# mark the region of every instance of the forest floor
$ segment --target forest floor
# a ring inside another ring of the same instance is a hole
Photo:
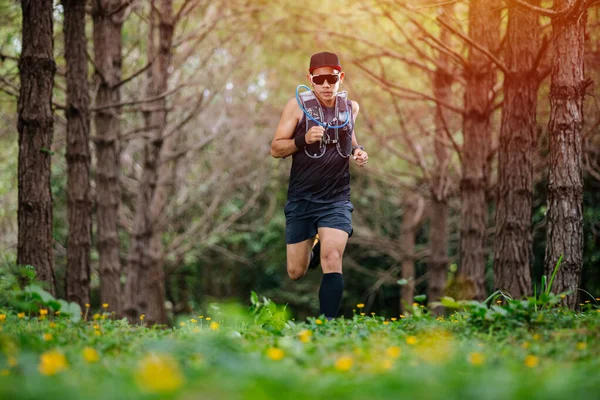
[[[538,309],[526,315],[511,309],[509,304],[472,308],[443,317],[430,316],[422,306],[414,304],[410,315],[386,318],[375,315],[361,315],[362,305],[358,304],[353,318],[328,321],[314,317],[302,322],[290,320],[284,308],[265,299],[254,303],[251,308],[229,304],[213,304],[203,313],[178,319],[173,327],[147,327],[143,319],[133,326],[124,320],[113,320],[109,307],[94,313],[86,309],[83,318],[77,322],[48,310],[30,315],[0,308],[0,399],[7,399],[249,399],[519,399],[600,399],[600,308],[590,303],[577,313],[558,308]]]

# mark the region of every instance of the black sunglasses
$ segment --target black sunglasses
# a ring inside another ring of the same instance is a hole
[[[333,85],[334,84],[338,82],[340,78],[340,75],[336,74],[324,74],[322,75],[311,75],[312,82],[317,85],[322,85],[326,79],[328,83]]]

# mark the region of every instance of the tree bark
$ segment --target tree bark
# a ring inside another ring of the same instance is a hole
[[[410,308],[414,300],[415,284],[416,275],[414,262],[415,246],[416,241],[415,237],[417,228],[421,220],[424,208],[423,199],[412,194],[407,194],[404,204],[404,212],[402,218],[400,241],[402,252],[404,256],[401,265],[401,278],[405,279],[409,282],[401,287],[401,297],[400,310],[403,312]]]
[[[535,60],[539,50],[539,18],[535,12],[527,9],[517,9],[511,5],[509,12],[505,58],[510,73],[504,77],[504,95],[498,156],[498,178],[497,203],[495,219],[495,243],[494,262],[495,288],[507,291],[515,299],[531,294],[532,231],[531,218],[533,191],[533,156],[536,143],[536,120],[537,94],[540,82],[537,75]],[[530,5],[539,6],[541,0],[528,0]]]
[[[467,84],[464,98],[466,114],[463,121],[464,144],[462,161],[463,173],[461,184],[460,270],[459,278],[465,285],[466,290],[463,297],[481,300],[485,297],[485,255],[484,248],[486,237],[486,221],[487,213],[486,190],[489,169],[488,156],[490,149],[491,133],[490,118],[492,101],[491,96],[495,80],[495,68],[485,54],[471,46],[469,50],[468,60],[469,64],[466,73]],[[469,12],[469,38],[488,50],[498,47],[501,4],[499,0],[471,0]]]
[[[53,55],[53,22],[52,18],[53,4],[52,0],[30,0],[21,2],[22,12],[22,52],[19,60],[20,80],[21,84],[18,105],[19,158],[18,163],[18,236],[17,263],[21,265],[31,265],[35,267],[37,278],[46,283],[49,293],[56,294],[56,287],[53,266],[52,208],[51,179],[51,149],[53,137],[53,116],[52,101],[53,81],[56,67]]]
[[[582,267],[583,237],[583,209],[582,140],[581,133],[584,120],[583,114],[584,96],[587,83],[584,76],[584,40],[587,15],[584,2],[578,2],[581,6],[561,18],[554,18],[552,23],[554,54],[551,79],[550,98],[551,113],[548,127],[550,138],[550,165],[547,189],[548,195],[547,228],[547,237],[545,257],[545,275],[550,277],[561,254],[563,259],[552,287],[552,292],[573,291],[564,301],[571,308],[576,308],[578,296],[576,289],[580,283]],[[556,0],[553,7],[558,11],[574,5],[575,0]]]
[[[120,243],[118,233],[118,210],[120,202],[119,162],[120,152],[120,107],[105,107],[120,102],[120,89],[116,85],[120,82],[122,73],[122,40],[121,35],[123,14],[121,0],[93,0],[92,5],[94,53],[96,68],[94,76],[96,89],[95,108],[103,108],[96,112],[94,120],[96,131],[97,166],[96,170],[97,214],[97,243],[99,258],[101,301],[109,304],[110,309],[118,314],[121,314],[121,285],[120,281],[121,269],[119,254]]]
[[[444,294],[448,264],[448,235],[447,228],[449,211],[447,199],[448,181],[447,169],[450,159],[448,150],[444,144],[447,139],[447,135],[451,134],[447,125],[449,118],[448,110],[438,104],[436,108],[435,124],[436,128],[435,135],[436,139],[434,144],[435,154],[435,164],[432,176],[431,194],[432,201],[430,213],[430,235],[431,253],[429,261],[428,296],[428,303],[439,301]],[[435,72],[433,78],[433,95],[442,103],[448,104],[452,103],[452,93],[451,88],[453,77],[450,69],[450,56],[441,51],[438,55],[439,66]],[[443,25],[440,30],[440,42],[451,48],[450,31]],[[452,19],[453,9],[453,4],[446,4],[440,7],[442,16],[448,20]],[[441,307],[431,308],[432,312],[438,314],[442,311]]]
[[[67,200],[69,228],[67,248],[67,270],[66,275],[67,287],[66,291],[68,300],[76,302],[83,308],[90,300],[90,277],[91,217],[92,205],[90,188],[89,109],[89,99],[86,52],[87,42],[85,34],[85,2],[78,0],[63,0],[64,12],[64,26],[67,90],[67,151],[66,155],[68,175]]]
[[[170,166],[161,162],[161,155],[163,151],[170,152],[174,137],[164,138],[163,135],[167,120],[166,101],[164,97],[148,104],[144,113],[146,125],[152,139],[147,141],[144,150],[144,167],[137,200],[133,234],[130,248],[126,290],[126,313],[130,320],[135,320],[141,314],[145,314],[148,323],[166,323],[165,296],[165,276],[162,266],[162,233],[160,221],[166,205],[167,194],[165,186],[169,182]],[[148,84],[147,97],[154,97],[167,91],[174,25],[172,0],[162,0],[159,13],[152,9],[148,47],[149,60],[155,60],[148,73]],[[154,35],[157,17],[159,27],[158,32],[159,36],[158,51],[156,51]]]

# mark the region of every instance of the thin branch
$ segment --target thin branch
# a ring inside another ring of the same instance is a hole
[[[149,68],[151,67],[155,60],[151,60],[153,61],[148,62],[143,68],[132,74],[132,75],[127,78],[122,80],[113,86],[112,88],[115,89],[119,88],[143,73]]]

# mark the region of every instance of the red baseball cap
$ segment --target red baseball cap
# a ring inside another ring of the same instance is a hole
[[[342,68],[337,55],[333,53],[327,52],[321,52],[315,54],[311,56],[309,69],[309,73],[312,73],[316,69],[324,67],[330,67],[342,72]]]

